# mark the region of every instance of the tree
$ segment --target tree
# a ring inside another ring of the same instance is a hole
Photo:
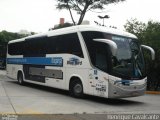
[[[147,59],[146,64],[147,64],[148,78],[148,89],[151,90],[156,90],[160,89],[160,46],[160,24],[159,22],[149,21],[146,23],[141,22],[136,19],[130,19],[132,20],[128,21],[127,22],[124,27],[125,27],[126,31],[127,31],[136,35],[139,39],[142,44],[145,44],[152,47],[155,51],[156,53],[156,57],[154,62],[151,62],[151,61],[147,52],[144,52],[145,58]]]
[[[66,23],[62,24],[57,25],[59,26],[54,27],[54,29],[58,29],[68,27],[73,26],[73,25],[69,23]]]
[[[22,34],[14,33],[5,31],[4,29],[1,33],[0,31],[0,43],[3,42],[7,42],[11,40],[18,39],[24,37],[26,37],[26,35]]]
[[[105,6],[109,4],[121,2],[126,0],[57,0],[57,3],[56,8],[60,10],[65,9],[69,10],[70,15],[73,23],[75,25],[76,23],[73,17],[71,9],[72,10],[73,10],[77,12],[77,14],[81,15],[80,16],[77,24],[80,25],[82,22],[87,11],[95,10],[97,9],[101,10],[105,9]]]
[[[6,61],[5,63],[6,57],[7,45],[8,41],[17,39],[22,38],[28,36],[25,34],[20,34],[16,33],[8,32],[4,30],[0,32],[0,68],[5,67],[6,63],[5,65]],[[33,31],[32,34],[35,34]]]
[[[126,30],[127,31],[131,33],[136,35],[139,39],[142,43],[144,39],[143,36],[144,38],[144,33],[147,27],[147,25],[145,23],[141,22],[136,19],[132,19],[129,21],[128,19],[127,22],[124,26]]]

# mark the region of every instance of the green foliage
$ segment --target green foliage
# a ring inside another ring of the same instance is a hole
[[[4,30],[0,32],[0,58],[5,58],[6,56],[7,45],[8,41],[21,38],[24,37],[26,37],[26,35],[16,33],[8,32]]]
[[[8,42],[8,41],[21,38],[27,36],[25,35],[16,33],[8,32],[4,30],[1,32],[0,33],[0,43],[4,42]]]
[[[71,10],[73,10],[77,12],[80,16],[77,25],[78,23],[78,25],[82,23],[84,17],[87,11],[91,10],[95,10],[97,9],[101,10],[105,9],[105,6],[112,3],[116,3],[121,2],[126,0],[56,0],[57,2],[56,8],[60,10],[65,9],[69,10],[73,23],[75,26],[75,22],[73,17],[72,14]]]
[[[131,19],[129,22],[128,20],[125,26],[124,26],[126,30],[127,31],[131,33],[136,35],[139,39],[142,43],[144,39],[145,40],[143,37],[145,36],[143,35],[147,27],[146,24],[141,22],[136,19]]]
[[[129,22],[128,20],[125,26],[124,26],[126,30],[127,31],[136,35],[142,44],[144,44],[150,46],[154,49],[156,53],[156,57],[154,62],[152,62],[149,56],[150,56],[148,52],[146,51],[144,51],[144,56],[145,54],[147,68],[148,74],[148,89],[151,90],[156,90],[160,89],[160,24],[159,22],[149,21],[148,23],[144,23],[139,21],[136,19],[131,19]]]

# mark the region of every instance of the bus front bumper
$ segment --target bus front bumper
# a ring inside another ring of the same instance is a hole
[[[114,83],[109,82],[108,91],[108,98],[118,98],[133,97],[140,96],[145,94],[146,88],[146,80],[140,80],[140,83],[142,83],[138,85],[133,83],[132,85],[116,84],[112,84]],[[136,82],[137,84],[137,81]]]

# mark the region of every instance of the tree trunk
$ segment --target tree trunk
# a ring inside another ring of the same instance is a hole
[[[79,26],[81,24],[83,20],[87,10],[89,6],[90,5],[86,4],[83,11],[82,12],[79,19],[78,24]]]
[[[68,4],[68,1],[67,3],[68,9],[70,13],[71,18],[74,25],[75,25],[75,22],[70,8]]]

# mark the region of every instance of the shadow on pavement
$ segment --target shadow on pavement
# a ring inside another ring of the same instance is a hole
[[[84,98],[76,98],[79,99],[90,101],[97,103],[105,104],[107,105],[120,106],[137,105],[141,105],[146,103],[144,103],[139,101],[135,101],[131,100],[131,98],[127,100],[127,98],[116,99],[110,98],[105,98],[93,96],[88,95],[84,95]],[[25,83],[24,87],[25,86],[31,88],[37,89],[42,91],[46,91],[47,92],[60,94],[65,96],[69,96],[69,92],[64,90],[59,89],[45,86],[41,85],[38,85],[30,83]],[[19,85],[17,81],[6,81],[8,82]],[[134,100],[134,97],[133,98]]]
[[[90,96],[87,95],[86,99],[93,102],[107,104],[107,105],[120,106],[136,105],[140,105],[145,104],[145,103],[137,101],[129,100],[128,101],[126,97],[125,99],[123,98],[117,98],[119,99],[111,98],[104,98],[100,97]]]

